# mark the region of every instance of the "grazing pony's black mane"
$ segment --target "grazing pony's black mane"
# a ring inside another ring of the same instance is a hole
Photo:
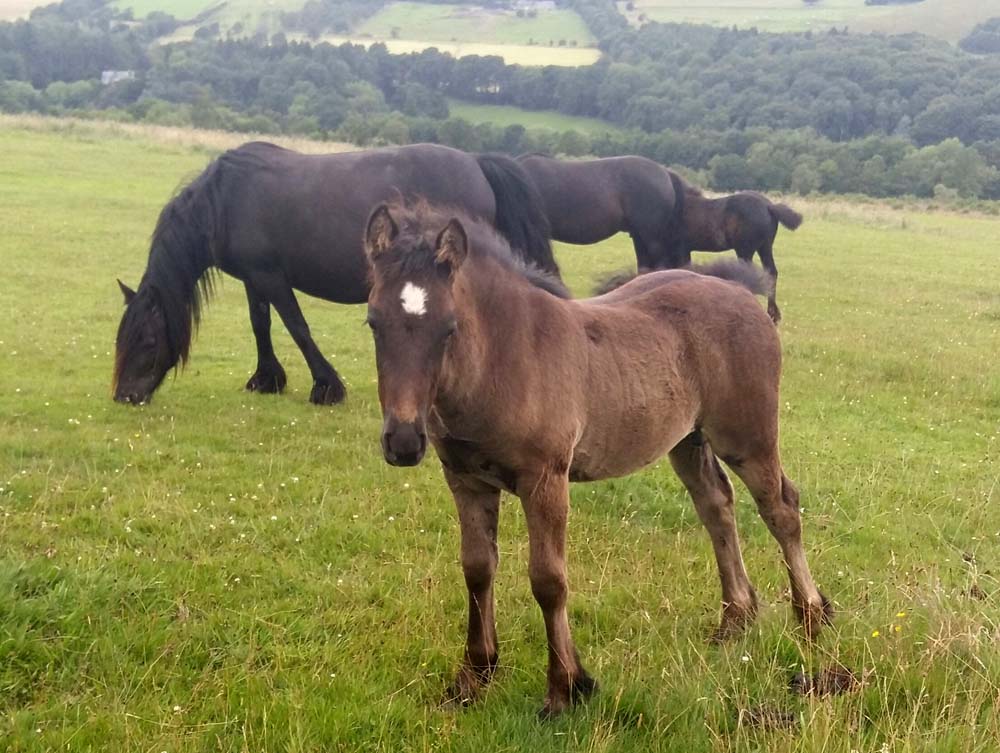
[[[471,257],[489,257],[528,281],[532,285],[560,298],[569,299],[571,294],[558,277],[540,269],[516,255],[504,239],[488,224],[456,208],[433,206],[424,201],[406,205],[397,203],[390,206],[391,216],[398,225],[400,237],[416,236],[416,240],[405,251],[388,255],[384,261],[392,267],[395,274],[413,276],[431,273],[437,265],[434,251],[437,235],[453,217],[462,223],[468,237]]]
[[[224,187],[234,174],[267,168],[263,154],[282,148],[263,142],[252,142],[222,154],[197,177],[177,192],[161,212],[152,235],[148,264],[134,299],[129,305],[118,332],[115,384],[125,359],[142,336],[142,324],[154,306],[158,307],[165,321],[167,341],[172,365],[187,363],[193,332],[200,322],[202,305],[211,298],[214,288],[214,270],[215,250],[224,240]]]

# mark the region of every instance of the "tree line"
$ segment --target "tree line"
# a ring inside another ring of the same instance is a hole
[[[769,190],[858,192],[881,196],[952,191],[968,197],[1000,198],[1000,59],[970,55],[923,36],[890,37],[837,34],[771,34],[655,23],[633,31],[610,19],[614,4],[600,0],[572,0],[576,9],[592,8],[588,24],[609,23],[599,36],[607,58],[594,65],[575,69],[508,66],[498,57],[452,58],[433,49],[407,55],[390,55],[384,46],[291,43],[282,35],[234,40],[203,39],[149,48],[148,41],[166,21],[160,13],[139,24],[120,16],[102,0],[74,0],[34,12],[30,20],[0,25],[0,110],[58,113],[98,112],[104,117],[245,131],[282,132],[349,140],[363,145],[433,141],[477,151],[543,151],[572,155],[640,154],[693,171],[702,182],[719,190],[753,187]],[[614,125],[601,135],[472,124],[449,116],[447,97],[599,117]],[[137,78],[102,87],[97,78],[103,69],[135,69]]]

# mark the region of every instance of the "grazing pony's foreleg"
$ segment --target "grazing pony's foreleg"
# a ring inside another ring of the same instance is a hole
[[[270,330],[271,325],[270,306],[269,302],[258,295],[249,284],[245,284],[251,324],[256,342],[258,358],[256,371],[247,382],[246,389],[253,392],[270,393],[279,393],[283,391],[287,382],[286,375],[274,352]]]
[[[315,404],[332,404],[342,402],[346,394],[345,388],[336,371],[323,356],[312,337],[292,289],[283,278],[269,275],[260,279],[253,280],[252,285],[272,304],[303,354],[312,374],[314,382],[310,396],[310,401]]]
[[[569,504],[569,482],[565,473],[546,472],[537,476],[518,479],[517,492],[524,508],[529,538],[529,575],[533,594],[543,613],[548,643],[548,663],[546,700],[540,714],[544,718],[555,717],[575,702],[592,694],[597,686],[581,665],[571,635],[567,613],[568,583],[565,551],[566,529]]]
[[[823,623],[831,622],[833,611],[830,602],[821,594],[812,578],[802,545],[799,494],[794,485],[783,473],[776,450],[763,456],[744,459],[732,468],[745,483],[756,501],[759,513],[781,548],[790,579],[793,607],[808,637],[815,635]]]
[[[638,233],[632,233],[631,236],[636,257],[637,263],[637,274],[644,274],[655,269],[654,259],[647,245]]]
[[[688,436],[671,451],[669,457],[675,471],[690,493],[698,514],[711,539],[715,554],[722,590],[723,611],[720,626],[713,636],[717,640],[722,640],[739,633],[754,620],[757,612],[757,599],[743,562],[734,513],[735,494],[731,483],[707,441],[697,432]]]
[[[762,265],[769,273],[771,277],[771,287],[768,297],[768,313],[775,324],[779,323],[781,319],[781,313],[776,301],[776,288],[778,276],[778,271],[775,264],[773,256],[773,248],[774,234],[758,250],[758,254],[761,260]]]
[[[453,683],[446,692],[446,701],[465,705],[474,701],[491,679],[498,661],[498,648],[495,624],[493,587],[498,561],[497,535],[500,497],[499,491],[473,480],[463,478],[445,470],[445,476],[455,500],[461,527],[461,562],[468,591],[469,605],[467,640],[464,659]]]

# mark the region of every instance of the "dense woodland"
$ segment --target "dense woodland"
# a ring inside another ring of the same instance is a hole
[[[159,12],[139,22],[110,8],[104,0],[70,0],[35,11],[29,20],[0,25],[0,111],[93,114],[114,118],[247,131],[281,132],[341,138],[360,144],[436,141],[472,150],[547,151],[572,155],[638,153],[689,170],[713,188],[853,192],[876,196],[952,194],[1000,199],[1000,55],[988,54],[1000,20],[980,25],[961,45],[969,52],[921,35],[885,36],[840,32],[789,34],[653,23],[632,30],[610,0],[566,0],[589,24],[606,55],[597,65],[575,68],[507,66],[499,57],[452,58],[433,49],[410,55],[392,55],[382,46],[289,43],[283,35],[220,40],[211,24],[191,42],[150,47],[151,40],[176,28],[177,20]],[[446,97],[602,118],[610,123],[607,134],[560,133],[472,124],[449,116]],[[381,4],[365,0],[310,0],[299,14],[285,14],[289,30],[304,22],[325,30],[328,18],[359,20]],[[135,79],[102,86],[102,70],[133,70]]]

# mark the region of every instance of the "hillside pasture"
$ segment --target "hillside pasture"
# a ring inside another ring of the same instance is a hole
[[[472,123],[488,123],[501,127],[518,124],[530,129],[542,129],[560,132],[574,130],[589,134],[615,132],[620,129],[615,124],[595,118],[568,115],[554,111],[534,111],[512,106],[479,104],[449,98],[448,103],[450,116],[464,119]]]
[[[628,11],[624,2],[618,2],[619,9],[634,23],[640,23],[640,15],[654,21],[685,23],[698,23],[723,26],[756,27],[765,31],[822,31],[834,26],[855,31],[876,31],[888,34],[918,32],[955,42],[967,33],[978,22],[1000,14],[1000,0],[924,0],[920,3],[891,6],[866,6],[863,0],[825,0],[809,5],[799,0],[731,0],[691,3],[684,0],[633,0],[634,10]]]
[[[280,17],[282,12],[299,10],[306,0],[228,0],[224,2],[217,0],[180,0],[168,2],[161,0],[115,0],[115,5],[120,8],[131,8],[135,18],[142,18],[152,11],[160,11],[169,13],[179,20],[192,19],[212,8],[218,8],[203,20],[200,25],[218,22],[222,31],[226,33],[238,24],[242,26],[242,33],[248,37],[258,31],[270,34],[281,30]],[[198,27],[193,25],[179,28],[174,39],[190,38]]]
[[[383,39],[399,38],[432,41],[529,45],[533,41],[542,45],[575,42],[577,46],[584,47],[594,44],[595,40],[579,15],[572,11],[563,9],[540,10],[535,17],[519,16],[512,10],[486,8],[473,4],[458,5],[411,2],[393,2],[365,21],[353,32],[357,35]]]
[[[718,586],[711,547],[679,482],[664,461],[630,478],[573,487],[569,530],[570,616],[582,658],[602,684],[591,702],[546,725],[534,718],[544,690],[545,632],[526,575],[527,543],[520,505],[510,498],[503,503],[497,593],[501,669],[485,701],[465,711],[442,710],[437,702],[461,656],[467,600],[458,561],[458,523],[436,461],[411,469],[389,468],[381,458],[373,350],[362,309],[301,298],[312,332],[351,390],[346,405],[323,409],[308,404],[309,374],[290,338],[275,321],[276,350],[290,376],[287,395],[262,397],[242,391],[256,360],[242,287],[228,278],[207,310],[190,364],[141,409],[117,405],[109,398],[114,336],[123,305],[114,278],[139,282],[156,216],[180,183],[205,167],[208,147],[135,134],[32,128],[5,119],[0,126],[7,157],[0,163],[0,235],[3,239],[0,348],[0,738],[6,751],[493,751],[643,751],[807,753],[993,751],[1000,736],[1000,657],[995,649],[1000,615],[1000,379],[995,362],[1000,336],[1000,300],[993,270],[1000,219],[917,207],[788,199],[807,213],[802,229],[778,235],[785,361],[781,408],[784,465],[801,490],[806,547],[817,580],[839,609],[834,625],[810,645],[793,622],[779,553],[741,485],[737,512],[749,571],[765,606],[747,635],[720,646],[707,642],[718,615]],[[627,237],[590,247],[556,249],[568,282],[580,295],[603,273],[634,263]],[[844,665],[860,683],[840,696],[800,696],[789,691],[792,676]]]

